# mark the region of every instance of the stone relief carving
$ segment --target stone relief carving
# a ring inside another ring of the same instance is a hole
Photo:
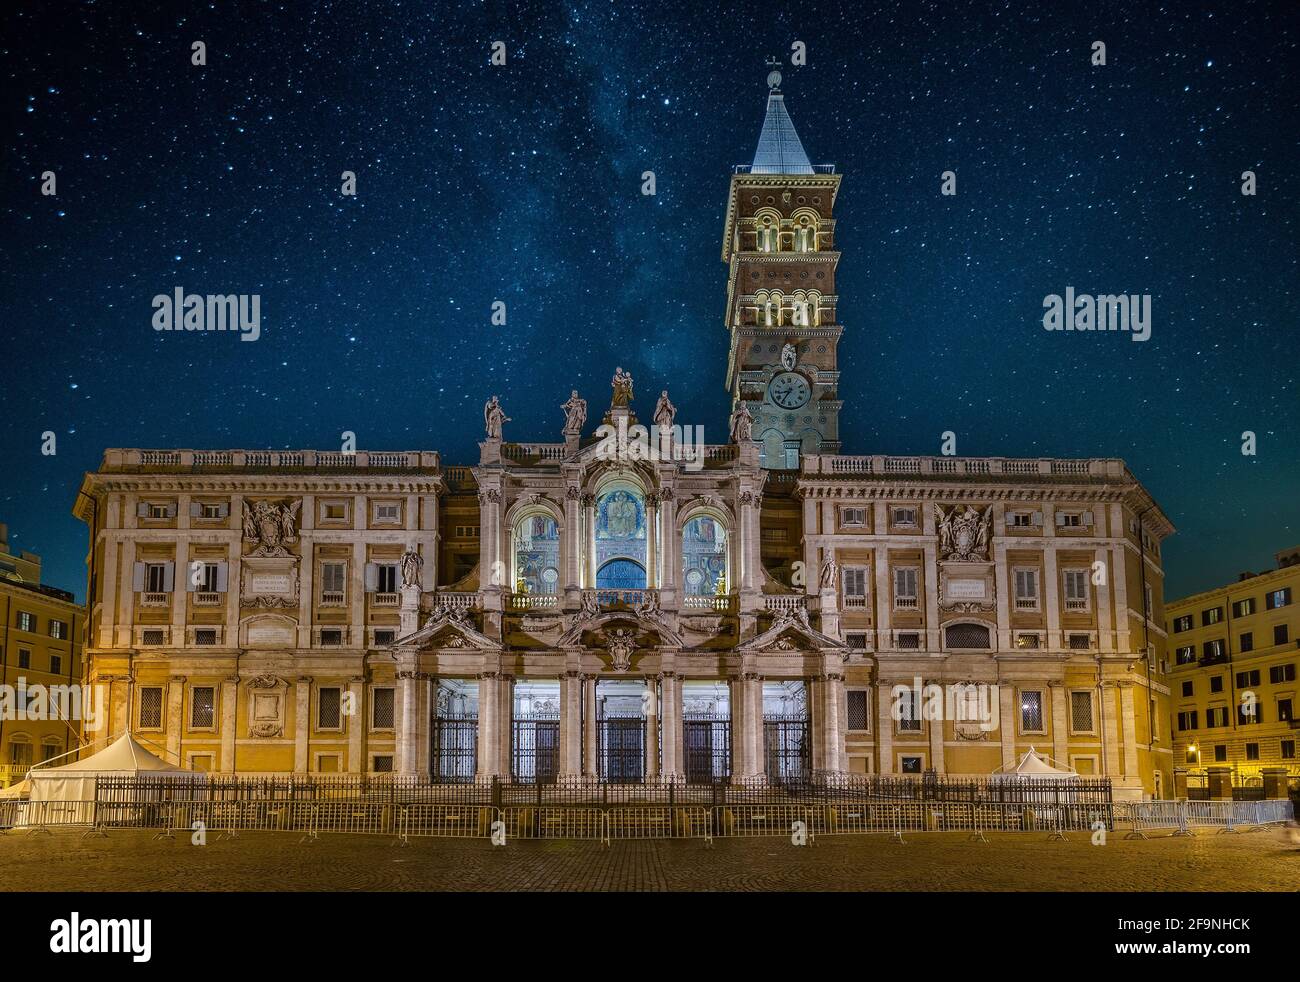
[[[605,631],[605,635],[612,660],[614,670],[618,672],[626,672],[630,667],[632,655],[636,649],[635,633],[632,629],[616,628]]]
[[[301,503],[300,499],[287,504],[274,504],[268,501],[244,502],[243,537],[245,542],[255,544],[256,548],[249,555],[256,557],[286,557],[292,555],[284,546],[296,543],[296,522]]]
[[[981,512],[970,505],[963,506],[955,505],[946,513],[941,505],[936,504],[941,560],[978,561],[987,561],[991,522],[992,506],[988,506]]]

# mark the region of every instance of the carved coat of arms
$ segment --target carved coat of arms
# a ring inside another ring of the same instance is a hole
[[[257,545],[250,555],[257,557],[285,557],[291,555],[285,546],[296,542],[296,523],[302,500],[286,504],[273,504],[265,499],[251,503],[246,501],[243,522],[243,540]]]
[[[976,561],[987,561],[991,526],[991,506],[985,508],[982,512],[969,505],[963,506],[955,505],[946,513],[942,505],[936,505],[941,560]]]

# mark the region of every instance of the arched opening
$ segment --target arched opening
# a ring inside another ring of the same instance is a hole
[[[628,482],[620,481],[607,487],[597,498],[595,522],[596,587],[606,589],[645,589],[647,585],[647,520],[644,496],[640,489]]]
[[[727,536],[725,526],[715,517],[706,514],[694,517],[685,523],[682,534],[682,575],[685,593],[689,596],[713,596],[725,594],[730,588],[731,580],[728,564]]]
[[[531,512],[521,517],[514,525],[514,567],[511,584],[516,592],[531,594],[554,594],[559,591],[560,547],[559,527],[551,516],[543,512]]]

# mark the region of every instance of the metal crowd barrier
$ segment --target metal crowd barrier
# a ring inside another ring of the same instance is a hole
[[[1292,818],[1292,805],[1286,798],[1260,801],[1222,801],[1192,800],[1134,802],[1130,804],[1131,831],[1125,838],[1146,838],[1146,831],[1173,829],[1175,835],[1191,835],[1194,828],[1213,828],[1225,833],[1260,830],[1268,825],[1286,822]]]

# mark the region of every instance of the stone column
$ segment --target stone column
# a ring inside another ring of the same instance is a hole
[[[677,508],[674,489],[670,486],[664,486],[660,492],[660,524],[662,531],[662,576],[660,584],[660,596],[661,604],[670,609],[676,609],[678,605],[678,595],[681,587],[679,580],[681,575],[680,542],[676,527]]]
[[[655,589],[659,588],[658,564],[659,550],[658,541],[660,537],[657,520],[658,512],[658,495],[653,492],[645,494],[646,524],[646,583],[647,589]]]
[[[944,741],[945,737],[945,715],[941,714],[939,719],[926,720],[929,742],[929,767],[941,775],[946,773],[946,767]],[[939,686],[942,692],[942,680],[932,680],[928,684],[933,684]]]
[[[660,698],[655,678],[647,678],[646,683],[648,697],[645,701],[645,774],[647,779],[657,779],[659,775],[660,743],[659,733],[660,711],[658,703]]]
[[[681,679],[673,672],[665,672],[661,679],[660,703],[662,734],[662,773],[666,779],[679,779],[682,773],[681,756],[682,724]]]
[[[583,733],[583,758],[582,767],[583,775],[590,778],[598,777],[598,741],[597,696],[596,689],[598,676],[592,675],[582,675],[583,705],[582,725]]]
[[[1009,770],[1015,766],[1017,758],[1016,751],[1016,732],[1019,723],[1015,695],[1015,685],[999,684],[999,701],[1001,750],[1003,767]]]
[[[882,775],[894,774],[893,751],[894,720],[892,713],[892,681],[877,679],[875,686],[876,714],[876,725],[875,730],[878,773]]]
[[[1103,730],[1103,742],[1105,775],[1118,782],[1120,775],[1120,744],[1122,737],[1118,726],[1115,702],[1115,681],[1102,681],[1101,686],[1101,714]]]
[[[846,695],[844,687],[844,677],[841,673],[827,673],[824,683],[824,715],[826,750],[826,771],[841,772],[845,770],[845,746],[847,734],[845,708]]]
[[[596,584],[596,541],[595,537],[596,519],[596,499],[594,494],[583,494],[581,500],[584,518],[583,529],[583,541],[585,548],[585,572],[583,586],[587,588],[594,588]]]
[[[1138,769],[1138,754],[1134,700],[1134,684],[1129,681],[1123,681],[1118,684],[1120,693],[1123,749],[1124,775],[1126,782],[1140,784],[1140,775]]]
[[[179,766],[185,766],[182,755],[182,739],[184,712],[184,691],[185,677],[173,676],[169,678],[167,690],[166,727],[165,743],[167,755],[167,762]]]
[[[1067,694],[1062,680],[1049,681],[1051,704],[1051,718],[1053,753],[1057,766],[1067,766],[1069,725]]]
[[[573,777],[581,774],[582,742],[582,681],[579,671],[566,671],[560,679],[560,715],[559,730],[560,752],[560,777]]]
[[[351,695],[354,712],[347,720],[348,750],[348,772],[362,774],[369,770],[369,763],[366,757],[364,743],[369,721],[365,697],[364,680],[355,676],[348,682],[348,690]],[[412,751],[411,758],[416,756]]]
[[[413,776],[417,774],[417,756],[415,750],[415,734],[418,717],[418,673],[409,669],[399,669],[397,674],[400,709],[396,742],[396,764],[398,772],[405,776]]]
[[[477,771],[478,776],[486,778],[500,775],[498,743],[499,737],[499,719],[498,674],[494,672],[483,672],[479,676],[478,762]]]
[[[498,677],[497,692],[497,736],[496,741],[497,763],[497,774],[503,777],[508,777],[512,774],[513,700],[513,692],[514,676],[503,673]]]
[[[312,679],[308,677],[299,677],[295,684],[295,747],[294,772],[303,775],[309,771],[309,737],[311,694]]]
[[[238,690],[238,677],[224,679],[221,686],[220,772],[231,775],[235,770],[235,748]]]
[[[564,590],[566,607],[575,607],[580,603],[578,594],[582,580],[579,561],[583,553],[583,529],[580,510],[580,488],[576,485],[569,485],[566,490],[565,511],[565,525]]]
[[[1049,507],[1044,505],[1044,578],[1043,591],[1047,625],[1046,647],[1050,650],[1059,651],[1064,646],[1061,634],[1061,585],[1057,562],[1054,518],[1054,511]]]
[[[744,735],[746,762],[747,770],[745,776],[749,778],[763,778],[765,773],[763,730],[762,677],[756,674],[744,675],[742,681],[745,702]]]

